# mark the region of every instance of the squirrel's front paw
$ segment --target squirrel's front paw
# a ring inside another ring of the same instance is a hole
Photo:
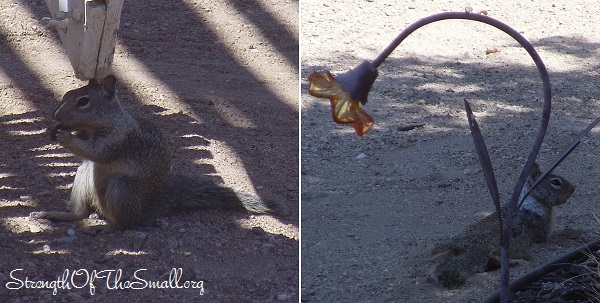
[[[54,125],[56,126],[51,126],[46,129],[46,133],[53,141],[57,141],[56,135],[59,128],[60,130],[61,126],[62,125]]]
[[[67,143],[71,141],[76,137],[75,134],[74,135],[72,131],[66,129],[60,128],[56,128],[54,131],[54,138],[55,138],[57,142],[62,144]]]

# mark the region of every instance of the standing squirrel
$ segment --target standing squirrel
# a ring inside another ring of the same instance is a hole
[[[150,122],[132,117],[121,105],[115,90],[116,80],[115,76],[108,76],[99,83],[93,79],[85,86],[67,92],[53,117],[59,124],[47,130],[51,138],[85,160],[77,170],[72,189],[67,212],[54,211],[33,213],[34,217],[62,221],[72,221],[84,219],[95,211],[107,220],[112,228],[129,228],[150,223],[158,216],[173,211],[194,208],[245,210],[256,213],[266,213],[275,211],[273,204],[268,205],[257,197],[247,194],[235,192],[228,188],[217,185],[207,179],[200,179],[190,176],[171,172],[171,154],[168,142],[159,129]]]
[[[497,214],[493,213],[471,226],[462,234],[445,243],[439,244],[432,249],[432,254],[436,262],[429,274],[444,287],[451,288],[461,287],[465,282],[467,278],[475,273],[493,270],[500,267],[500,224]],[[552,215],[553,207],[565,203],[575,190],[575,186],[564,178],[554,174],[549,174],[527,197],[518,211],[513,222],[512,233],[509,251],[509,255],[512,260],[521,259],[529,259],[531,255],[531,243],[546,243],[552,230]],[[522,190],[520,201],[525,193],[529,190],[541,173],[537,164],[535,164]],[[506,209],[502,209],[503,217]]]

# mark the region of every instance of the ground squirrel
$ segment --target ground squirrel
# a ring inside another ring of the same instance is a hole
[[[191,208],[235,209],[246,210],[257,213],[273,212],[274,203],[266,202],[252,195],[235,192],[228,188],[217,185],[209,180],[171,172],[171,153],[167,140],[155,125],[145,120],[132,117],[121,105],[115,91],[116,78],[108,75],[101,83],[93,79],[85,86],[67,92],[53,117],[59,124],[48,129],[51,138],[85,160],[77,170],[72,189],[67,212],[50,211],[32,213],[35,217],[63,221],[71,221],[83,219],[95,211],[105,218],[111,226],[119,228],[128,228],[147,224],[160,215],[170,211]]]
[[[445,287],[454,288],[462,286],[467,278],[477,272],[493,270],[499,268],[500,249],[500,225],[496,212],[471,226],[462,234],[457,236],[445,243],[439,244],[432,249],[435,262],[429,273],[431,277]],[[515,217],[512,233],[509,255],[512,260],[521,259],[529,259],[531,255],[531,243],[546,243],[552,229],[552,213],[553,207],[565,203],[576,189],[572,184],[561,176],[550,174],[530,193]],[[526,193],[540,174],[539,166],[535,164],[522,190],[521,197]]]

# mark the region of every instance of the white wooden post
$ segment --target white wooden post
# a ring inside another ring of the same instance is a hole
[[[123,4],[123,0],[45,0],[52,18],[43,18],[52,26],[56,28],[73,68],[75,76],[80,80],[102,79],[111,73],[111,68]]]

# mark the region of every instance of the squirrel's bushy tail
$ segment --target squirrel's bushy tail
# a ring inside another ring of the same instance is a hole
[[[452,289],[456,288],[461,287],[465,284],[466,279],[465,274],[460,271],[458,266],[453,263],[457,260],[453,259],[447,263],[437,268],[436,269],[434,274],[437,281],[444,287]]]
[[[256,213],[279,213],[280,211],[278,206],[274,201],[264,200],[257,196],[245,193],[236,192],[230,188],[218,185],[207,178],[203,177],[174,173],[170,173],[167,179],[166,185],[159,203],[166,204],[167,211],[177,211],[191,209],[215,209],[245,211]]]
[[[487,250],[476,249],[478,247],[470,247],[468,250],[456,255],[452,255],[436,265],[433,270],[433,276],[441,285],[447,288],[453,289],[461,287],[466,283],[467,278],[477,272],[481,272],[486,271],[486,264],[488,261],[488,256],[480,253]]]

